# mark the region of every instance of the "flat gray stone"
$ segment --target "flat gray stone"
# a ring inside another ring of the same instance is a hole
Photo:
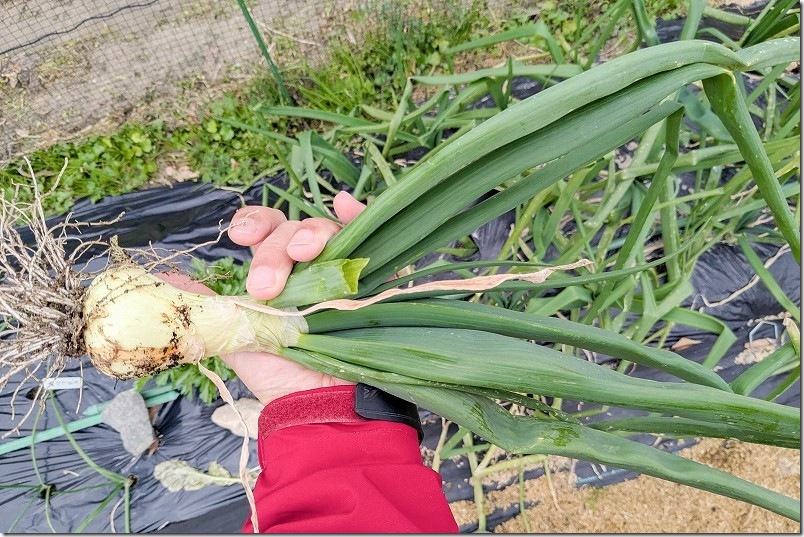
[[[103,409],[101,415],[103,422],[109,425],[120,433],[124,448],[132,455],[137,456],[150,447],[155,439],[154,431],[150,419],[147,406],[141,394],[132,389],[121,393],[114,397]]]
[[[242,398],[234,401],[234,405],[242,415],[247,425],[249,438],[253,439],[257,439],[258,423],[259,416],[264,406],[258,400],[249,398]],[[216,409],[213,413],[211,417],[212,422],[219,426],[229,430],[238,436],[244,436],[243,427],[238,416],[229,404],[224,404]]]

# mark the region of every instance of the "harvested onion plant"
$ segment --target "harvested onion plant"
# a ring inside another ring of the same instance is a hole
[[[384,191],[311,262],[297,265],[282,296],[264,303],[245,297],[212,297],[177,291],[122,255],[99,275],[74,274],[60,244],[60,229],[46,229],[36,202],[30,207],[4,202],[3,266],[2,308],[8,322],[1,345],[5,380],[14,369],[36,375],[41,363],[87,352],[98,369],[117,378],[132,378],[230,351],[259,349],[279,354],[305,366],[349,380],[375,385],[443,416],[509,452],[524,454],[554,454],[625,468],[742,500],[799,520],[799,502],[725,473],[626,438],[633,431],[728,438],[787,447],[800,446],[800,419],[798,409],[742,395],[710,369],[664,349],[643,346],[617,333],[559,318],[519,312],[465,300],[480,290],[523,291],[603,281],[603,290],[643,268],[624,258],[609,272],[590,275],[586,260],[577,258],[562,266],[514,266],[504,274],[399,288],[421,274],[402,279],[394,276],[419,258],[466,235],[657,125],[663,133],[656,146],[661,156],[651,181],[664,186],[678,156],[679,132],[685,109],[674,99],[680,89],[701,81],[715,112],[729,130],[773,216],[778,229],[797,257],[801,244],[794,218],[735,84],[734,72],[762,70],[798,59],[799,39],[772,40],[735,52],[717,44],[691,40],[639,50],[575,76],[510,107],[439,148]],[[644,411],[646,417],[589,426],[570,414],[543,404],[541,395]],[[634,378],[533,341],[568,346],[615,357],[672,375],[676,380],[663,382]],[[34,230],[37,246],[24,246],[11,227],[19,218]],[[514,415],[502,403],[514,403],[528,411]],[[47,335],[47,343],[37,343],[37,332]],[[555,271],[564,272],[560,278],[546,279]]]

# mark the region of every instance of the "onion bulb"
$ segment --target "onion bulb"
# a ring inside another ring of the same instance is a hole
[[[126,263],[102,272],[93,281],[87,290],[83,306],[85,325],[83,334],[86,351],[95,367],[102,372],[119,379],[128,379],[151,375],[183,363],[195,363],[208,357],[242,351],[278,352],[280,348],[294,345],[300,334],[308,330],[302,316],[290,317],[267,314],[238,305],[232,297],[199,294],[179,289],[156,277],[134,264]],[[238,297],[237,301],[251,300],[246,297]]]

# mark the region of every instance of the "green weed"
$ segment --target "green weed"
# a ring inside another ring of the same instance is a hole
[[[444,51],[450,46],[477,36],[481,28],[490,24],[481,7],[481,3],[475,0],[470,4],[456,0],[449,0],[437,6],[422,7],[413,2],[374,2],[353,14],[351,27],[368,29],[356,45],[343,40],[333,44],[330,51],[331,59],[329,65],[321,69],[304,68],[310,75],[302,78],[298,90],[306,101],[303,105],[322,110],[347,113],[363,105],[390,106],[398,100],[398,96],[404,89],[408,77],[429,73],[436,69],[451,70]]]
[[[200,125],[188,125],[177,138],[183,138],[179,144],[174,138],[175,149],[184,152],[191,167],[200,173],[202,180],[220,185],[250,185],[277,162],[267,146],[266,140],[252,132],[235,128],[216,119],[220,118],[247,123],[253,122],[254,113],[250,108],[247,100],[228,93],[221,99],[208,105],[202,116]]]
[[[119,132],[106,136],[92,136],[78,143],[62,142],[30,155],[29,159],[38,179],[43,180],[45,190],[51,187],[59,170],[63,167],[66,158],[68,163],[59,188],[45,201],[47,213],[62,213],[68,210],[77,199],[87,198],[94,202],[105,196],[122,194],[136,189],[146,182],[157,169],[156,158],[165,142],[161,122],[150,124],[124,126]],[[29,176],[27,165],[21,160],[8,167],[0,169],[0,188],[9,196],[15,184],[22,182],[20,176]],[[30,196],[30,188],[22,192],[23,199]]]

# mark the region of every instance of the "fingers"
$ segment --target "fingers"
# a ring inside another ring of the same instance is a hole
[[[346,225],[359,215],[362,211],[366,209],[366,205],[358,201],[348,193],[344,191],[339,192],[333,200],[333,206],[336,216]]]
[[[283,223],[288,220],[282,211],[268,207],[258,206],[247,206],[238,210],[233,217],[228,232],[229,238],[238,245],[245,246],[253,246],[263,241]]]
[[[288,221],[280,211],[264,207],[246,207],[236,212],[229,230],[229,236],[235,243],[246,246],[256,246],[246,285],[248,293],[255,298],[266,300],[274,298],[280,294],[286,283],[295,262],[306,262],[315,259],[323,250],[329,240],[340,231],[342,226],[336,222],[325,218],[309,218],[302,221]],[[345,192],[341,192],[335,198],[333,202],[336,215],[344,224],[351,221],[367,207]]]
[[[281,224],[256,248],[247,280],[247,291],[256,298],[267,300],[276,297],[284,287],[295,262],[310,261],[320,254],[329,239],[339,231],[341,226],[335,222],[324,218],[310,218],[303,221],[287,221]]]
[[[238,245],[256,247],[246,286],[249,293],[256,298],[266,300],[278,296],[284,287],[295,262],[306,262],[315,259],[323,250],[327,243],[341,228],[341,224],[325,218],[309,218],[300,222],[288,220],[281,211],[267,207],[249,206],[238,210],[233,217],[228,232],[230,239]],[[333,199],[333,206],[337,217],[345,224],[350,222],[367,207],[346,192],[341,192]],[[157,277],[180,289],[194,293],[211,295],[216,294],[202,284],[185,275],[160,272]]]

